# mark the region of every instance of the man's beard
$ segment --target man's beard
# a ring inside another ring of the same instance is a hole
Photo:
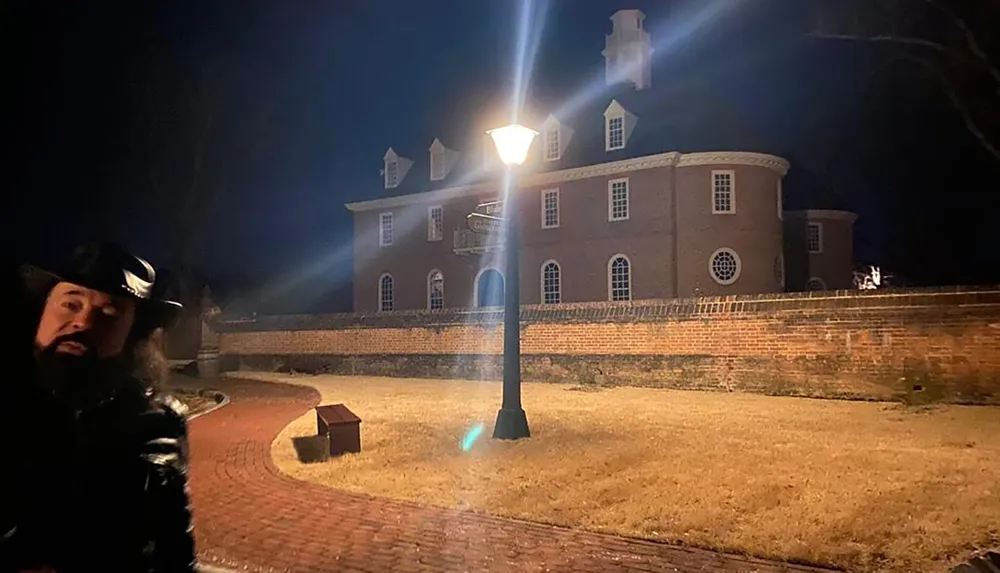
[[[70,404],[80,406],[97,401],[109,395],[117,383],[126,372],[122,357],[106,358],[102,359],[98,355],[94,346],[88,339],[86,332],[77,332],[57,338],[54,342],[44,349],[36,349],[36,358],[39,385]],[[79,355],[56,351],[61,343],[75,342],[86,346],[85,354]]]

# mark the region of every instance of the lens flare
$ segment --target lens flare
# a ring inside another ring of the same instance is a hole
[[[484,429],[484,424],[479,423],[468,431],[462,439],[461,446],[462,451],[469,451],[482,434]]]

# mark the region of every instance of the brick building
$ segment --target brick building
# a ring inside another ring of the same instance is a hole
[[[718,111],[705,107],[706,94],[679,92],[676,85],[653,89],[652,42],[639,10],[621,10],[612,16],[612,33],[605,38],[605,84],[598,95],[577,92],[557,98],[534,97],[519,120],[540,132],[519,175],[515,216],[520,223],[521,256],[520,287],[523,304],[630,300],[785,291],[785,249],[804,243],[784,240],[788,229],[799,216],[783,221],[782,182],[790,162],[764,148],[748,130],[717,117]],[[483,202],[501,199],[503,168],[485,131],[509,121],[490,105],[490,98],[471,99],[465,106],[472,116],[463,116],[458,104],[424,145],[389,148],[383,157],[382,197],[348,204],[355,221],[354,307],[359,312],[502,305],[504,284],[500,235],[470,230],[465,217]],[[800,285],[839,287],[842,265],[848,286],[851,275],[850,225],[844,217],[825,218],[818,232],[838,232],[823,255],[824,274],[814,277],[796,266]],[[815,227],[803,227],[802,233],[815,233]]]
[[[853,224],[857,218],[854,213],[840,210],[812,210],[786,211],[784,215],[784,235],[786,258],[786,289],[792,291],[815,290],[835,290],[852,288],[853,270]]]

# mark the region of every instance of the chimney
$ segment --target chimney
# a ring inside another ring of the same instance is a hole
[[[651,87],[651,62],[653,50],[648,32],[643,29],[644,14],[639,10],[620,10],[612,15],[613,28],[611,34],[606,36],[606,46],[602,53],[606,60],[606,84],[610,86],[621,83],[631,84],[637,91]]]

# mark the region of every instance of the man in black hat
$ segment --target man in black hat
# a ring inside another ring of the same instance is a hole
[[[21,268],[31,335],[29,368],[5,382],[5,399],[0,404],[0,459],[3,466],[0,493],[0,571],[53,571],[63,573],[99,571],[136,572],[195,571],[195,555],[186,487],[186,431],[183,405],[156,391],[155,374],[142,370],[155,351],[149,337],[176,319],[182,306],[169,300],[165,285],[150,264],[113,244],[95,243],[78,248],[66,272],[52,273],[30,266]]]

